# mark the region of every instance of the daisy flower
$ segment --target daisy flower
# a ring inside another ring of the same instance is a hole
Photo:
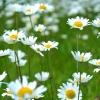
[[[42,56],[44,56],[42,52],[44,51],[44,49],[43,45],[39,44],[35,44],[30,46],[34,51]]]
[[[24,5],[23,8],[23,10],[22,10],[25,15],[31,15],[37,12],[38,9],[34,6],[30,5]]]
[[[40,24],[36,26],[35,26],[34,30],[37,32],[41,32],[41,33],[45,31],[46,28],[47,27],[41,24]]]
[[[86,53],[80,53],[80,51],[75,52],[77,51],[73,52],[72,50],[71,52],[75,60],[81,62],[85,62],[89,60],[90,60],[90,59],[92,55],[90,52]]]
[[[54,7],[51,5],[50,5],[43,3],[38,3],[40,4],[35,4],[35,7],[39,9],[37,10],[40,12],[50,12],[54,10]]]
[[[41,73],[36,73],[35,76],[36,79],[40,81],[44,81],[48,80],[49,76],[49,72],[39,72]]]
[[[5,49],[7,50],[0,50],[0,57],[5,56],[10,54],[10,49]]]
[[[0,76],[0,81],[4,80],[4,79],[7,75],[8,74],[4,71]]]
[[[37,86],[37,82],[36,81],[30,82],[29,83],[27,77],[23,76],[22,79],[22,84],[19,79],[18,81],[18,79],[9,83],[8,86],[9,89],[12,93],[14,100],[21,100],[32,99],[35,100],[33,99],[38,99],[44,96],[43,93],[46,92],[47,88],[43,85],[39,86]]]
[[[24,45],[34,45],[37,39],[37,37],[30,36],[28,37],[22,38],[21,41]]]
[[[92,25],[96,27],[100,27],[100,18],[98,18],[92,21]]]
[[[77,28],[81,30],[86,26],[89,25],[89,21],[88,23],[89,19],[83,18],[78,16],[75,18],[68,19],[67,23],[73,28]]]
[[[7,32],[6,30],[4,34],[3,35],[3,39],[6,43],[11,44],[18,42],[20,39],[21,38],[25,37],[25,35],[22,31],[12,30],[10,31],[9,29]]]
[[[93,59],[89,61],[89,63],[96,66],[100,66],[100,59]]]
[[[96,73],[100,72],[100,68],[95,68],[93,72]]]
[[[58,98],[61,100],[78,100],[79,87],[75,84],[69,83],[64,84],[64,82],[62,86],[61,85],[59,90],[58,88]],[[79,99],[80,100],[82,100],[82,92],[80,90]]]
[[[74,82],[77,83],[81,82],[82,83],[86,83],[94,77],[91,75],[87,75],[87,73],[83,72],[82,75],[79,71],[78,73],[73,73],[73,75],[72,75],[74,79]]]
[[[56,48],[56,50],[59,43],[54,41],[49,41],[47,42],[42,42],[42,44],[46,52],[48,49],[48,51],[53,48]]]

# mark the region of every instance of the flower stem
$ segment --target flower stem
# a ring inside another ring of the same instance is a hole
[[[19,60],[17,52],[15,50],[15,57],[16,65],[19,75],[20,80],[22,83],[22,78],[21,69],[19,65]]]

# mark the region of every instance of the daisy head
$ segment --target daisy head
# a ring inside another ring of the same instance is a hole
[[[24,6],[23,7],[23,13],[26,15],[31,15],[37,12],[37,8],[34,6],[30,5],[26,5]]]
[[[8,55],[12,52],[11,51],[10,49],[5,49],[7,50],[0,50],[0,57]]]
[[[41,24],[40,24],[36,26],[35,26],[34,30],[37,32],[41,32],[41,33],[45,31],[46,28],[47,27]]]
[[[89,61],[89,63],[96,66],[100,66],[100,59],[93,59]]]
[[[23,32],[22,31],[12,30],[10,31],[9,29],[7,32],[6,30],[4,34],[3,35],[3,39],[6,43],[11,44],[18,42],[20,39],[21,38],[23,38],[25,36]]]
[[[78,96],[79,88],[77,85],[70,83],[68,83],[64,84],[64,82],[62,86],[61,85],[59,90],[58,88],[58,98],[62,100],[78,100]],[[82,100],[82,94],[80,90],[79,99],[80,100]]]
[[[95,27],[100,27],[100,18],[98,18],[92,21],[92,25]]]
[[[54,7],[51,5],[44,3],[40,3],[35,5],[38,9],[39,12],[50,12],[54,10]]]
[[[72,75],[75,81],[75,82],[80,83],[81,82],[82,83],[86,83],[93,78],[93,76],[86,74],[88,73],[83,72],[82,75],[79,71],[78,73],[73,73],[73,75]]]
[[[85,62],[89,60],[90,60],[90,59],[92,55],[90,52],[84,53],[80,53],[80,51],[75,52],[77,51],[73,52],[72,50],[71,52],[75,60],[81,62]]]
[[[30,82],[29,83],[27,77],[23,76],[22,79],[22,84],[18,78],[16,81],[14,81],[9,83],[8,86],[8,87],[12,94],[14,99],[16,100],[20,100],[21,98],[21,100],[30,99],[38,99],[42,97],[43,97],[43,93],[48,89],[42,85],[41,86],[37,86],[37,82],[36,81]]]
[[[86,26],[89,25],[89,21],[88,23],[89,19],[84,18],[76,16],[78,17],[74,18],[68,19],[67,23],[73,28],[77,28],[81,30]]]
[[[42,42],[43,48],[44,46],[45,51],[52,49],[52,48],[56,48],[56,50],[59,43],[54,41],[52,42],[53,41],[49,41],[47,42]]]
[[[44,81],[48,80],[49,76],[49,72],[39,72],[41,73],[36,73],[35,76],[36,79],[40,81]]]
[[[100,72],[100,68],[95,68],[93,72],[96,73]]]
[[[21,41],[24,45],[34,45],[37,39],[37,37],[30,36],[28,37],[22,38]]]

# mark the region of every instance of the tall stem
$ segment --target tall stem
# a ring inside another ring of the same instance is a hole
[[[79,98],[80,94],[80,89],[81,77],[81,72],[80,74],[80,78],[78,84],[79,88],[78,93],[78,100],[81,98]],[[77,51],[78,53],[79,45],[79,35],[78,32],[76,37],[77,39]],[[79,62],[77,60],[77,74],[79,71]]]
[[[77,41],[77,52],[79,48],[79,35],[78,32],[76,37]],[[77,60],[77,74],[79,70],[79,62]]]
[[[19,60],[17,52],[15,50],[15,56],[16,66],[18,70],[20,79],[21,83],[22,82],[22,78],[21,69],[19,65]]]
[[[33,25],[31,16],[29,16],[31,27],[34,34],[34,26]]]

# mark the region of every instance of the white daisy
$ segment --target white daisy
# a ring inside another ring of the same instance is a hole
[[[35,26],[34,30],[37,32],[41,32],[41,33],[45,31],[46,28],[47,27],[41,24],[40,24],[36,26]]]
[[[89,61],[89,63],[96,66],[100,66],[100,59],[93,59]]]
[[[89,60],[90,60],[90,59],[92,55],[90,52],[86,53],[80,53],[80,51],[75,52],[77,51],[73,52],[72,50],[71,52],[75,60],[81,62],[85,62]]]
[[[4,71],[0,76],[0,81],[2,81],[7,75],[8,74]]]
[[[78,100],[79,87],[75,84],[69,83],[64,84],[64,82],[62,87],[61,85],[59,90],[58,88],[58,98],[61,100]],[[82,92],[80,90],[79,99],[80,100],[82,100]]]
[[[78,73],[73,73],[73,75],[72,75],[74,79],[75,84],[76,83],[81,83],[79,82],[83,83],[86,83],[94,77],[91,75],[87,75],[87,73],[83,72],[82,75],[79,71]]]
[[[35,44],[30,46],[34,51],[42,56],[44,56],[42,52],[44,51],[44,47],[40,44]]]
[[[89,25],[89,21],[88,23],[89,19],[83,18],[78,16],[75,18],[68,19],[67,23],[73,28],[77,28],[81,30],[86,26]]]
[[[37,12],[38,9],[34,6],[30,5],[24,5],[23,8],[23,10],[22,10],[25,15],[31,15]]]
[[[36,79],[40,81],[44,81],[48,80],[49,76],[49,72],[39,72],[41,73],[36,73],[35,76]]]
[[[33,99],[38,99],[44,96],[43,93],[46,92],[47,88],[43,85],[39,86],[37,86],[37,82],[36,81],[30,82],[28,84],[28,80],[27,77],[23,76],[22,78],[22,82],[21,84],[20,80],[17,79],[16,81],[13,81],[8,84],[8,88],[9,88],[11,92],[12,90],[12,94],[14,98],[14,100],[21,100],[32,99],[35,100]]]
[[[54,7],[51,5],[43,3],[38,3],[40,4],[35,4],[35,7],[39,9],[37,10],[40,12],[49,12],[54,11]]]
[[[92,25],[96,27],[100,27],[100,18],[98,18],[92,21]]]
[[[5,49],[7,50],[0,50],[0,57],[4,56],[9,55],[11,50],[9,49]]]
[[[28,37],[22,38],[21,41],[23,44],[28,45],[34,45],[37,39],[37,37],[30,36]]]
[[[9,29],[7,32],[6,30],[4,34],[3,35],[3,39],[6,43],[11,44],[18,42],[20,39],[21,38],[25,37],[25,35],[22,31],[12,30],[10,31]]]
[[[59,43],[54,41],[49,41],[47,42],[42,42],[42,44],[46,52],[48,49],[48,51],[53,48],[56,48],[56,50]]]
[[[21,12],[23,8],[23,6],[19,4],[15,3],[16,4],[10,4],[7,6],[7,10],[14,12]]]
[[[100,68],[95,68],[93,72],[97,73],[100,72]]]

